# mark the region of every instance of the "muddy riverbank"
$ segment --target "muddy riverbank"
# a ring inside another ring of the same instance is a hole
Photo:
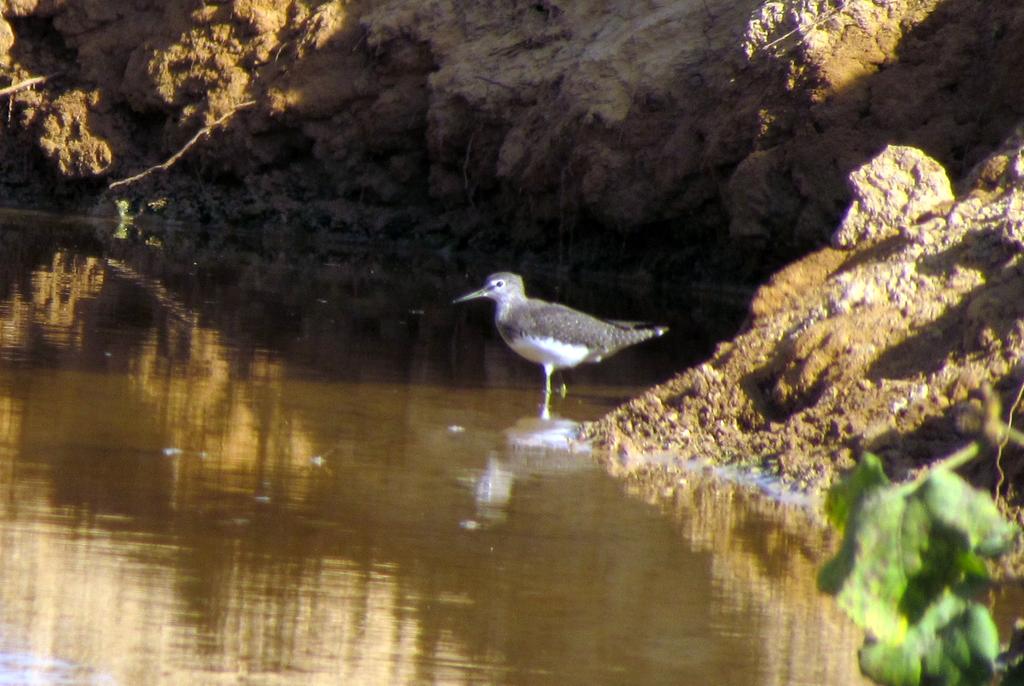
[[[270,2],[7,0],[0,25],[0,75],[9,84],[0,147],[0,202],[113,214],[120,199],[134,212],[211,225],[274,227],[274,244],[317,253],[339,240],[422,246],[444,255],[496,255],[522,269],[548,267],[626,271],[668,281],[717,278],[761,284],[745,329],[707,360],[592,426],[591,434],[630,463],[662,450],[752,464],[809,486],[824,484],[863,448],[880,452],[898,477],[969,439],[965,419],[986,382],[1011,406],[1022,379],[1022,190],[1020,74],[1024,8],[975,0],[850,0],[837,6],[792,2],[481,2],[466,6],[409,0]],[[1003,454],[1004,490],[1012,496],[1021,478],[1021,455]],[[994,489],[997,473],[990,459],[974,475],[978,483]]]
[[[710,358],[590,426],[589,433],[610,450],[607,463],[613,471],[628,473],[644,466],[644,455],[667,452],[752,467],[805,490],[827,485],[866,449],[884,457],[889,473],[901,479],[979,436],[987,387],[1001,398],[1005,418],[1018,399],[1024,377],[1024,304],[1018,296],[1024,283],[1024,192],[1019,149],[1015,143],[1004,154],[1005,189],[992,193],[977,187],[956,199],[942,167],[915,148],[890,147],[853,176],[855,200],[834,237],[835,246],[818,250],[776,274],[755,296],[748,321],[739,336],[720,345]],[[1007,448],[997,465],[995,450],[971,467],[974,482],[1019,504],[1022,467],[1019,453]]]

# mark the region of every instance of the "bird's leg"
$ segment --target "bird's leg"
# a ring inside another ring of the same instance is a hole
[[[543,365],[545,376],[545,383],[544,400],[540,417],[543,419],[550,419],[550,414],[551,381],[551,375],[553,371],[553,367],[550,365]]]

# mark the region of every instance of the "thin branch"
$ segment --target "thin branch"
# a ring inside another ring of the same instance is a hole
[[[26,79],[18,83],[0,89],[0,97],[8,96],[29,88],[44,82],[54,75],[48,75],[46,76],[39,76]]]
[[[1022,383],[1019,388],[1014,402],[1011,407],[1006,422],[1006,428],[1004,436],[998,445],[997,453],[995,462],[998,474],[998,480],[995,489],[995,494],[998,499],[1000,491],[1005,481],[1005,473],[1002,467],[1002,458],[1004,449],[1011,439],[1013,432],[1013,417],[1024,396],[1024,383]]]
[[[221,125],[240,110],[255,105],[257,101],[246,101],[239,104],[210,124],[201,129],[180,149],[164,162],[153,166],[133,176],[111,182],[108,186],[109,189],[135,182],[155,171],[166,170],[174,164],[192,147],[203,137],[210,134],[212,130]]]
[[[806,34],[814,30],[823,23],[829,20],[835,16],[840,12],[846,9],[846,1],[840,3],[835,7],[830,10],[825,12],[811,23],[809,26],[803,27],[799,26],[784,34],[776,39],[758,47],[757,50],[764,51],[769,49],[780,43],[795,34],[803,32]]]

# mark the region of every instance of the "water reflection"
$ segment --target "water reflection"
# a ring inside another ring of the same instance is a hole
[[[399,265],[376,276],[343,266],[303,274],[283,268],[203,269],[140,245],[106,241],[82,231],[0,230],[5,259],[0,268],[0,648],[0,680],[89,683],[585,683],[852,683],[856,642],[813,593],[813,542],[761,548],[775,524],[694,505],[692,518],[674,523],[637,499],[626,498],[573,439],[575,421],[594,415],[631,390],[577,377],[557,417],[537,418],[536,369],[511,358],[486,320],[461,319],[444,305],[457,290],[443,272],[415,281]],[[629,358],[609,377],[638,385],[678,362],[678,355]],[[691,528],[698,518],[713,536]]]
[[[574,421],[556,416],[542,415],[538,417],[523,417],[518,419],[515,424],[504,431],[507,443],[513,450],[550,449],[554,451],[577,452],[589,452],[589,446],[578,441],[577,434],[580,424]]]
[[[539,417],[523,417],[503,432],[507,448],[501,452],[494,450],[489,453],[485,469],[474,482],[474,492],[477,509],[477,520],[464,520],[461,526],[473,529],[478,528],[482,522],[497,523],[505,520],[505,510],[510,505],[515,481],[548,475],[589,471],[593,469],[592,463],[585,458],[590,452],[589,446],[578,439],[579,422],[543,414]]]

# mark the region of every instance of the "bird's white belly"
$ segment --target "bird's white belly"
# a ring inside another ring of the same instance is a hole
[[[544,365],[552,365],[556,368],[576,366],[588,358],[589,351],[585,346],[569,344],[549,338],[539,338],[523,337],[507,342],[516,353],[533,362]]]

